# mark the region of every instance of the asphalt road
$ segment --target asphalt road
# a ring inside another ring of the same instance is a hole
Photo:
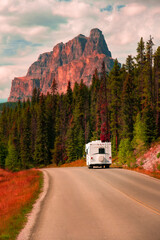
[[[59,168],[45,169],[49,177],[49,189],[46,197],[42,205],[41,210],[32,233],[31,240],[117,240],[160,240],[160,181],[139,173],[127,170],[119,169],[90,169],[83,167],[81,168]]]

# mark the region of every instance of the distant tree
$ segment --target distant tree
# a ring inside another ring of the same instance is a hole
[[[40,98],[40,102],[38,111],[37,122],[37,128],[35,146],[34,157],[34,161],[36,165],[36,166],[40,166],[47,165],[49,162],[49,146],[48,141],[46,121],[45,110],[45,105],[43,93]]]
[[[28,106],[24,111],[23,116],[23,120],[22,118],[23,124],[23,130],[21,134],[20,145],[21,153],[20,151],[21,157],[22,168],[26,169],[27,168],[31,168],[29,167],[33,166],[32,160],[31,145],[31,116],[30,109]]]
[[[95,69],[95,73],[93,74],[92,83],[90,89],[90,125],[91,131],[90,129],[92,136],[92,140],[96,140],[99,139],[100,134],[101,130],[101,126],[100,109],[99,107],[100,103],[99,95],[100,87],[100,80],[98,74],[97,69]]]
[[[140,42],[138,42],[137,52],[137,56],[135,58],[137,63],[136,76],[136,85],[137,101],[137,106],[139,111],[141,111],[144,107],[143,97],[144,83],[144,68],[146,60],[145,51],[145,43],[142,37],[140,40]]]
[[[121,163],[124,164],[128,163],[128,160],[130,158],[132,158],[133,152],[132,146],[130,140],[131,139],[125,138],[124,139],[122,138],[120,142],[119,147],[118,157]],[[130,164],[126,164],[128,165]]]
[[[72,116],[73,112],[73,93],[71,87],[71,85],[70,80],[68,83],[66,97],[66,123],[68,124]]]
[[[121,110],[122,116],[121,114],[122,124],[122,136],[131,140],[132,140],[133,134],[133,128],[135,109],[134,111],[135,99],[135,95],[134,76],[134,64],[133,59],[131,55],[129,55],[126,61],[126,71],[127,71],[123,86],[122,97],[121,102],[122,100],[121,106]]]
[[[143,151],[145,148],[147,140],[146,135],[146,128],[145,124],[142,119],[140,113],[138,113],[136,119],[134,126],[133,136],[132,145],[133,147],[136,151],[136,153],[139,152]]]
[[[57,166],[63,163],[64,163],[63,154],[62,140],[60,136],[57,136],[55,140],[55,144],[53,152],[52,150],[53,156],[53,160],[52,160]]]
[[[159,138],[160,134],[160,47],[158,47],[157,50],[154,55],[154,99],[156,111],[156,121],[157,135]]]
[[[5,168],[5,160],[7,156],[8,150],[6,145],[2,140],[1,138],[0,141],[0,168]]]
[[[57,88],[58,86],[56,81],[54,77],[51,87],[51,94],[54,95],[56,94]]]
[[[150,35],[150,37],[146,44],[146,64],[145,68],[146,74],[147,75],[146,78],[148,81],[149,93],[150,91],[151,104],[153,104],[153,77],[152,65],[153,61],[153,48],[154,42],[153,44],[153,39]]]
[[[155,141],[156,137],[156,121],[154,111],[152,107],[153,106],[148,105],[147,108],[146,106],[143,112],[143,120],[145,124],[145,129],[146,139],[146,143],[150,145],[152,141]]]
[[[35,104],[37,101],[37,97],[38,93],[37,88],[34,88],[32,94],[31,104],[34,105],[35,105]]]
[[[111,71],[109,76],[110,78],[110,96],[111,94],[110,100],[110,104],[111,120],[110,129],[111,127],[112,138],[113,154],[116,154],[118,150],[118,147],[120,139],[120,118],[121,100],[122,82],[121,76],[120,67],[116,58],[113,69]]]
[[[73,122],[72,121],[68,127],[67,134],[66,146],[67,156],[67,161],[70,162],[75,161],[77,158],[76,145],[75,138],[74,133],[75,135],[74,126]]]
[[[101,138],[103,138],[107,141],[110,141],[110,126],[109,115],[108,102],[108,98],[107,79],[108,77],[105,68],[105,64],[103,61],[101,72],[102,72],[101,76],[101,80],[99,94],[99,105],[101,121]],[[105,134],[105,139],[104,137]],[[106,134],[105,132],[106,130]]]
[[[109,137],[111,136],[108,136],[108,131],[106,123],[105,122],[101,125],[101,129],[100,140],[103,142],[108,142],[110,138]]]
[[[10,141],[12,140],[9,140],[8,147],[8,154],[5,161],[5,168],[9,170],[16,171],[20,170],[21,168],[21,164],[20,164],[18,155],[16,149],[15,145]]]

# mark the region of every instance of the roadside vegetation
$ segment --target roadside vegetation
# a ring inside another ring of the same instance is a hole
[[[158,141],[152,143],[148,148],[143,146],[144,145],[138,145],[138,150],[134,149],[134,151],[131,145],[124,144],[119,150],[119,154],[113,160],[112,168],[113,167],[126,168],[132,170],[140,172],[151,176],[160,179],[160,140],[156,140]]]
[[[37,198],[41,190],[42,184],[42,173],[37,170],[29,170],[21,171],[13,173],[0,169],[0,240],[14,240],[19,232],[23,227],[27,219],[27,215],[26,214],[30,212],[33,204]]]
[[[60,166],[61,167],[82,167],[86,166],[86,159],[78,159],[80,160],[76,160],[70,163],[65,163]]]

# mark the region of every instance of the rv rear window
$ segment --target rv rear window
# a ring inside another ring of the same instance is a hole
[[[105,154],[105,148],[99,148],[99,154]]]

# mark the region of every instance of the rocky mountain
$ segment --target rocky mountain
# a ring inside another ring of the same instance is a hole
[[[95,28],[91,30],[89,38],[81,34],[76,37],[65,44],[61,42],[54,47],[53,51],[44,53],[40,55],[37,61],[32,64],[29,68],[27,73],[25,77],[16,77],[12,82],[11,90],[10,95],[8,99],[9,102],[12,102],[24,99],[30,98],[32,94],[33,88],[40,88],[40,90],[44,95],[51,91],[51,87],[53,79],[55,78],[58,84],[58,93],[66,92],[68,81],[70,81],[72,88],[77,80],[78,84],[82,78],[85,84],[90,85],[93,74],[96,68],[100,73],[103,60],[105,62],[106,70],[110,71],[113,66],[114,62],[103,35],[101,30]]]

